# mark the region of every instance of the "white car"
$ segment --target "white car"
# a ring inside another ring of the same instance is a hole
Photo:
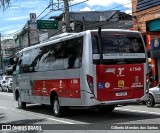
[[[146,103],[147,106],[150,107],[154,107],[155,104],[160,104],[160,83],[155,87],[153,87],[149,89],[149,97],[147,102]]]
[[[9,91],[10,88],[12,88],[10,86],[12,82],[12,76],[6,76],[6,75],[0,76],[0,88],[1,90],[3,92],[3,91]],[[9,86],[7,87],[7,86]],[[8,88],[9,87],[9,88]]]
[[[7,78],[6,82],[7,83],[3,84],[2,88],[3,86],[3,91],[10,92],[12,91],[12,78]]]

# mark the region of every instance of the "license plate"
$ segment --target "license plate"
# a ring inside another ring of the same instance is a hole
[[[118,96],[127,96],[127,92],[119,92],[114,95]]]

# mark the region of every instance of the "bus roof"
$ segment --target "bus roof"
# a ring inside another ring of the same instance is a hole
[[[64,39],[65,40],[68,38],[72,38],[72,37],[74,38],[79,37],[87,33],[91,32],[98,31],[98,29],[94,30],[87,30],[82,32],[76,33],[64,33],[54,36],[50,38],[46,41],[29,47],[27,47],[18,52],[19,53],[23,52],[24,51],[31,50],[29,49],[37,48],[43,46],[48,45],[54,42],[55,43],[56,43]],[[121,32],[120,31],[124,32],[128,32],[141,33],[138,31],[136,31],[124,29],[102,29],[102,31],[117,31]]]

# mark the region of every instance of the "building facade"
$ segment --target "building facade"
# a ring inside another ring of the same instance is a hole
[[[132,6],[133,22],[133,26],[134,30],[138,30],[145,35],[146,38],[145,39],[149,57],[149,60],[151,68],[151,73],[154,78],[153,85],[155,87],[160,80],[160,11],[160,0],[132,0]]]
[[[12,39],[6,39],[2,41],[1,44],[1,49],[2,53],[0,54],[2,55],[1,58],[2,63],[1,61],[1,67],[3,71],[4,74],[6,70],[4,69],[7,68],[9,66],[10,62],[9,60],[11,55],[14,54],[14,48],[13,48],[15,44],[14,45],[14,40]]]

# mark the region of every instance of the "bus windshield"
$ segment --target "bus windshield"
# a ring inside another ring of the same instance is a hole
[[[142,63],[146,62],[145,55],[145,51],[142,39],[139,33],[134,32],[112,31],[102,31],[101,34],[101,42],[102,50],[103,54],[107,56],[107,58],[103,58],[103,63],[112,64],[129,64],[138,63]],[[99,54],[98,39],[98,32],[93,32],[91,33],[92,43],[92,47],[93,55],[95,55]],[[95,61],[93,57],[93,62],[97,62],[98,63],[100,61],[96,60],[99,58],[94,58],[96,59]],[[129,59],[133,58],[132,59],[132,60]],[[92,56],[95,57],[97,56]]]

